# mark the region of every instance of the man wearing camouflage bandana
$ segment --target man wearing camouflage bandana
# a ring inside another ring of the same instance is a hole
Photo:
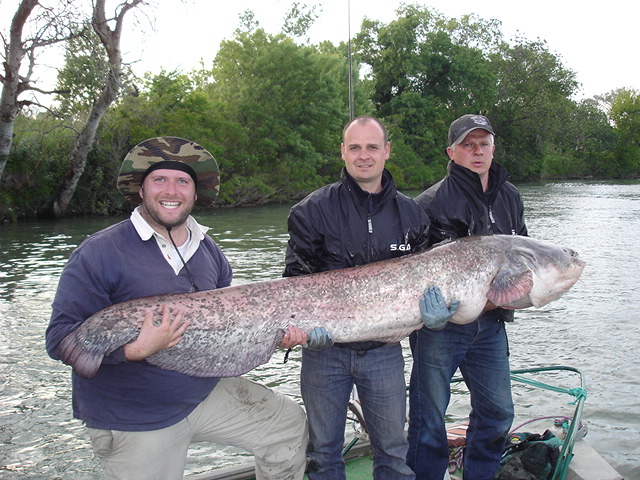
[[[136,340],[117,349],[106,356],[95,377],[89,380],[73,374],[73,414],[87,425],[95,454],[101,460],[106,479],[155,480],[182,480],[189,444],[198,440],[240,447],[255,454],[257,479],[302,479],[304,472],[308,431],[303,408],[285,396],[244,378],[198,378],[155,367],[144,360],[151,355],[177,344],[189,326],[179,313],[165,311],[161,319],[148,312],[140,320],[141,330]],[[118,188],[127,199],[139,205],[128,219],[90,236],[73,252],[61,276],[46,337],[47,351],[52,358],[60,360],[59,343],[92,314],[110,305],[140,297],[228,287],[231,283],[232,271],[227,259],[203,227],[190,214],[195,205],[210,206],[216,197],[220,183],[217,162],[205,149],[190,141],[175,137],[161,137],[147,140],[134,147],[124,159],[118,179]],[[290,327],[280,347],[287,348],[312,342],[302,330]]]

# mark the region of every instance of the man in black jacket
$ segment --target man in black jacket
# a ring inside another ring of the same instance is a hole
[[[289,235],[284,276],[292,276],[351,267],[400,256],[423,249],[428,245],[429,218],[415,201],[397,191],[390,174],[384,167],[391,151],[386,129],[379,120],[371,117],[358,117],[347,124],[343,132],[342,157],[345,163],[341,181],[320,188],[292,207],[288,220]],[[310,460],[308,475],[311,480],[327,479],[338,480],[346,478],[341,451],[343,445],[348,401],[354,385],[357,389],[374,454],[374,479],[414,479],[414,474],[406,464],[407,444],[404,431],[406,407],[406,387],[401,343],[357,342],[336,345],[323,351],[302,350],[301,390],[310,426],[308,453]],[[429,316],[445,322],[455,311],[434,308]],[[425,295],[434,295],[430,289]],[[430,305],[439,302],[424,302]]]
[[[450,398],[450,380],[459,367],[470,392],[471,409],[464,453],[464,478],[471,480],[494,479],[514,415],[510,383],[507,338],[504,321],[513,321],[513,312],[488,304],[484,313],[474,322],[464,325],[445,323],[416,331],[409,337],[414,360],[410,384],[409,464],[420,480],[442,480],[449,460],[449,454],[445,426],[445,414]],[[495,149],[493,128],[486,117],[479,115],[464,115],[450,124],[447,153],[450,159],[447,177],[415,198],[431,219],[430,243],[473,235],[490,234],[527,235],[523,204],[516,188],[509,181],[506,169],[492,161]]]

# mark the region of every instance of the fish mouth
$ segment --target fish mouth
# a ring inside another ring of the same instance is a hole
[[[563,291],[567,291],[577,283],[580,278],[583,271],[586,265],[586,261],[581,259],[575,254],[572,259],[571,262],[563,273],[558,283],[560,287]]]
[[[529,297],[532,305],[539,308],[561,297],[575,285],[578,281],[587,262],[580,259],[577,254],[573,254],[571,260],[565,268],[558,266],[551,268],[551,274],[545,279],[541,277],[540,285],[544,288],[535,288],[530,292]],[[545,283],[549,285],[545,287]]]

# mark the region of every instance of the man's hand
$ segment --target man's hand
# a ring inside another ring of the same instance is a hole
[[[303,330],[297,327],[293,326],[289,326],[286,331],[282,341],[279,345],[280,348],[289,349],[299,345],[303,345],[307,342],[308,338],[307,333]]]
[[[280,348],[292,348],[298,345],[300,345],[311,350],[321,350],[332,346],[334,342],[330,333],[322,327],[316,327],[308,334],[303,330],[294,326],[289,326],[283,339],[280,344]]]
[[[183,311],[178,311],[172,320],[169,307],[165,305],[163,309],[163,314],[160,324],[155,325],[153,319],[153,313],[150,309],[146,311],[144,321],[137,339],[130,343],[124,346],[125,357],[129,361],[138,361],[143,360],[148,357],[161,350],[172,347],[181,341],[183,335],[189,324],[189,321],[183,321]]]
[[[303,348],[308,348],[309,350],[316,351],[322,350],[333,346],[334,342],[331,333],[322,327],[315,327],[309,335],[309,338],[306,344],[303,345]]]
[[[439,288],[433,286],[426,289],[419,301],[419,306],[422,320],[425,326],[432,330],[441,330],[456,312],[459,306],[459,300],[452,300],[448,306]]]

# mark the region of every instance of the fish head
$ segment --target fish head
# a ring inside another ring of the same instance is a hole
[[[538,260],[537,267],[534,271],[534,278],[532,290],[530,294],[531,302],[535,307],[540,307],[559,298],[571,288],[579,279],[586,265],[585,261],[579,258],[579,254],[570,248],[547,245],[546,250],[538,254]]]
[[[527,237],[520,237],[506,253],[504,262],[491,284],[487,297],[494,305],[512,309],[520,309],[532,306],[541,307],[559,298],[577,282],[586,264],[574,250]]]

